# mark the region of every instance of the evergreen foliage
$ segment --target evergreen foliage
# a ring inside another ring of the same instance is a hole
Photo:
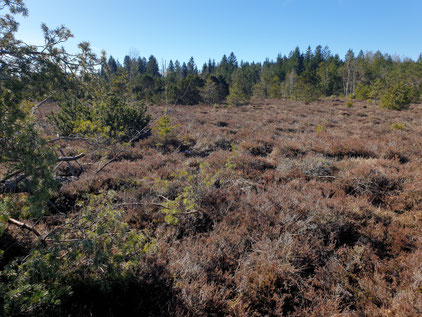
[[[275,61],[267,60],[261,63],[238,62],[233,52],[228,55],[224,55],[219,63],[211,60],[204,64],[200,73],[192,56],[188,62],[170,61],[166,81],[158,71],[158,65],[154,56],[150,56],[148,63],[144,57],[131,61],[127,55],[124,59],[124,66],[110,58],[108,63],[112,65],[111,76],[102,75],[106,80],[112,83],[115,92],[121,94],[129,94],[130,90],[134,91],[135,99],[156,103],[163,103],[165,98],[164,90],[166,84],[170,102],[178,104],[190,105],[202,102],[210,103],[206,90],[200,89],[204,84],[207,88],[214,86],[207,80],[211,80],[216,84],[218,93],[218,102],[222,102],[229,94],[229,90],[235,83],[240,86],[244,94],[249,98],[253,95],[260,98],[290,98],[309,102],[322,97],[350,95],[354,98],[365,100],[372,100],[376,103],[383,95],[392,82],[400,80],[415,88],[419,96],[422,90],[420,79],[422,72],[421,63],[408,60],[393,60],[391,56],[377,52],[371,52],[355,54],[352,50],[348,51],[344,59],[332,54],[328,47],[317,46],[313,51],[310,46],[304,53],[297,47],[287,56],[278,55]],[[128,65],[140,65],[135,76],[134,84],[129,85],[132,77],[128,74],[134,69]],[[147,64],[151,65],[146,72]]]
[[[159,148],[165,149],[167,145],[172,144],[170,143],[175,143],[176,139],[175,130],[177,127],[177,125],[173,125],[169,116],[167,115],[163,115],[157,122],[155,126],[153,128],[154,135],[156,140],[156,146],[161,147]]]
[[[49,118],[54,124],[59,134],[65,136],[79,135],[93,137],[101,137],[125,141],[129,140],[148,125],[150,117],[147,113],[147,107],[138,101],[132,103],[114,94],[98,100],[82,100],[70,97],[59,104],[61,110],[56,114],[51,114]]]
[[[53,173],[53,169],[57,159],[56,153],[50,149],[45,141],[41,138],[35,125],[32,119],[28,114],[28,110],[23,110],[21,99],[15,94],[9,90],[3,89],[0,99],[0,145],[1,149],[0,158],[0,164],[6,166],[6,171],[1,175],[0,186],[0,192],[7,193],[0,198],[0,216],[3,220],[7,220],[9,216],[19,217],[24,216],[40,217],[44,213],[47,203],[51,196],[57,185]],[[14,194],[20,191],[32,193],[25,198],[27,201],[24,208],[16,208],[15,203],[21,198]]]
[[[205,84],[200,90],[200,95],[202,99],[206,104],[210,105],[219,102],[219,94],[217,85],[213,80],[209,79],[208,78]]]
[[[113,191],[90,196],[82,208],[80,216],[69,220],[49,237],[50,243],[48,247],[34,250],[29,254],[23,263],[18,260],[11,263],[0,275],[3,281],[0,296],[4,304],[2,314],[10,316],[37,316],[64,315],[63,309],[72,305],[74,289],[80,284],[106,292],[117,281],[123,284],[130,280],[136,270],[137,264],[146,252],[154,250],[154,244],[148,238],[145,232],[130,229],[123,219],[123,211],[111,207],[114,196]]]
[[[81,52],[76,55],[69,54],[62,48],[58,48],[59,44],[69,39],[72,35],[66,28],[49,29],[46,25],[42,25],[46,45],[42,47],[30,46],[15,38],[18,25],[14,17],[17,14],[27,15],[27,9],[21,0],[15,1],[0,1],[0,11],[6,10],[5,14],[0,17],[0,41],[2,48],[0,60],[0,143],[2,151],[0,155],[0,164],[5,168],[1,172],[0,189],[7,194],[0,197],[0,209],[2,221],[6,221],[11,216],[19,217],[24,216],[40,217],[45,211],[47,203],[57,185],[52,172],[56,163],[57,157],[52,148],[42,139],[38,130],[33,121],[33,113],[35,109],[29,109],[33,105],[24,102],[25,98],[43,98],[54,89],[74,89],[77,78],[67,75],[67,73],[79,73],[82,77],[93,70],[93,65],[98,61],[96,57],[90,50],[89,44],[85,42],[79,45]],[[22,198],[16,192],[25,192],[25,202],[23,206],[17,207],[15,202]]]
[[[146,65],[146,73],[151,76],[159,76],[159,68],[158,63],[156,59],[152,54],[149,58],[148,62]]]
[[[381,106],[384,108],[396,110],[402,110],[407,108],[414,99],[414,94],[411,87],[402,82],[400,82],[391,86],[387,91],[383,97]]]
[[[242,89],[242,88],[238,83],[234,83],[230,88],[230,93],[227,98],[227,102],[229,105],[238,106],[244,105],[248,103],[249,99]]]

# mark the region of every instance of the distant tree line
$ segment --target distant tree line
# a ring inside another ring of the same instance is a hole
[[[219,63],[211,59],[199,70],[192,56],[188,63],[170,60],[165,69],[152,54],[149,58],[125,56],[122,64],[112,56],[102,65],[101,75],[116,93],[129,95],[132,100],[143,100],[150,103],[162,103],[165,99],[166,93],[170,103],[189,105],[200,103],[214,104],[226,102],[236,104],[247,103],[251,97],[262,98],[290,98],[307,102],[323,97],[342,96],[377,102],[391,87],[402,84],[409,88],[413,99],[418,99],[422,90],[422,54],[417,61],[403,59],[379,52],[360,52],[356,55],[351,49],[342,60],[337,54],[332,54],[328,47],[317,46],[313,51],[310,46],[303,52],[297,47],[287,56],[280,55],[274,60],[267,60],[262,63],[238,62],[234,53],[223,56]]]

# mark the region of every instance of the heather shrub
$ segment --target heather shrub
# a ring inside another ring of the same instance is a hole
[[[298,163],[300,169],[307,177],[312,178],[329,178],[337,168],[334,165],[332,160],[324,157],[317,156],[315,157],[307,157]]]
[[[322,156],[307,156],[301,160],[297,159],[283,158],[279,161],[277,167],[277,171],[284,175],[289,175],[293,176],[295,171],[296,173],[295,177],[304,176],[309,179],[313,178],[328,179],[332,179],[332,175],[337,169],[334,164],[333,160]]]
[[[228,159],[223,167],[214,172],[210,168],[208,164],[204,163],[200,163],[197,171],[193,173],[186,170],[178,170],[170,175],[170,180],[163,179],[159,177],[154,180],[154,186],[157,191],[172,196],[169,198],[161,195],[165,200],[161,203],[161,212],[165,215],[164,220],[167,224],[176,225],[180,222],[180,217],[198,214],[200,211],[200,205],[205,193],[209,191],[211,187],[221,187],[228,176],[235,167],[234,158],[238,155],[234,152]]]
[[[240,148],[245,150],[248,151],[251,155],[256,156],[266,157],[267,156],[272,152],[273,148],[273,144],[268,142],[260,141],[245,141],[240,144]]]
[[[346,194],[356,196],[354,197],[362,196],[366,197],[371,204],[378,206],[385,203],[389,195],[397,195],[402,186],[402,180],[396,175],[389,175],[380,167],[362,164],[360,166],[348,171],[342,180],[344,190]]]

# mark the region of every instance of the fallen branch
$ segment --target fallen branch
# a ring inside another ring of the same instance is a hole
[[[9,178],[19,175],[20,171],[17,171],[12,174],[5,177],[5,178],[0,180],[0,193],[13,192],[15,191],[19,183],[27,178],[27,175],[22,174],[13,181],[8,181]],[[56,160],[60,163],[54,168],[54,172],[55,171],[59,168],[62,163],[66,162],[75,161],[85,156],[85,155],[86,154],[82,153],[78,155],[71,157],[60,157]],[[73,176],[75,176],[75,174],[74,169],[70,166],[71,171]],[[22,191],[30,191],[27,188]]]
[[[47,141],[49,142],[47,143],[51,143],[62,140],[69,141],[80,141],[78,140],[85,141],[92,141],[91,139],[82,137],[74,137],[60,136],[56,136],[58,137]]]
[[[17,188],[19,183],[24,180],[25,180],[27,176],[25,175],[19,175],[21,176],[17,177],[15,181],[5,181],[4,184],[0,185],[0,193],[11,193],[15,192]],[[25,189],[22,191],[26,191],[29,189]]]
[[[63,161],[58,164],[56,166],[54,169],[55,172],[64,162]]]
[[[39,109],[39,107],[45,103],[53,96],[57,93],[57,90],[55,91],[49,96],[33,107],[32,107],[30,115],[32,117],[35,113],[35,111]]]
[[[165,207],[161,204],[157,203],[150,202],[152,203],[146,203],[137,202],[133,203],[121,203],[112,205],[115,207],[128,206],[146,206],[151,205]]]
[[[12,218],[8,218],[8,223],[12,224],[22,229],[26,229],[32,232],[40,239],[41,243],[45,246],[47,245],[45,239],[38,230],[34,228],[34,227],[19,221]]]
[[[94,173],[96,174],[100,173],[103,169],[113,162],[117,160],[117,156],[122,152],[124,151],[119,151],[114,157],[107,162],[100,168]]]
[[[66,162],[68,166],[70,171],[71,171],[72,175],[72,176],[76,177],[76,174],[71,164],[70,165],[70,161],[66,160],[65,162]],[[63,156],[63,158],[65,154],[64,153],[62,149],[59,149],[60,152]]]
[[[14,172],[14,173],[7,175],[2,179],[1,178],[0,183],[4,183],[9,179],[15,176],[16,176],[22,172],[18,171],[20,170]]]
[[[106,162],[102,167],[98,169],[95,173],[96,174],[100,173],[103,169],[113,162],[116,161],[118,156],[126,150],[124,149],[121,150],[116,153],[113,158]],[[149,128],[149,126],[147,126],[145,127],[136,133],[136,135],[127,143],[131,144],[139,139],[142,135],[142,133],[147,129],[145,128]]]
[[[80,154],[76,156],[70,157],[60,157],[56,160],[59,162],[64,162],[75,161],[85,156],[85,154],[83,153]]]

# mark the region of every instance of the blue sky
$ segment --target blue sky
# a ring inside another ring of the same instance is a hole
[[[50,27],[66,25],[76,37],[66,45],[71,50],[80,41],[88,40],[98,52],[102,49],[122,61],[124,56],[132,52],[147,57],[152,54],[161,62],[163,60],[178,59],[183,62],[193,56],[199,67],[210,57],[219,61],[223,54],[228,54],[233,51],[239,60],[250,61],[263,61],[267,58],[274,59],[280,53],[286,55],[298,45],[304,51],[309,44],[313,48],[319,44],[323,46],[328,45],[332,52],[343,57],[349,48],[355,51],[379,50],[384,53],[417,59],[422,50],[422,0],[278,0],[209,1],[203,0],[146,1],[124,0],[119,1],[95,0],[25,0],[30,13],[27,18],[18,18],[21,23],[18,37],[30,43],[38,44],[42,39],[40,25],[43,21]]]

